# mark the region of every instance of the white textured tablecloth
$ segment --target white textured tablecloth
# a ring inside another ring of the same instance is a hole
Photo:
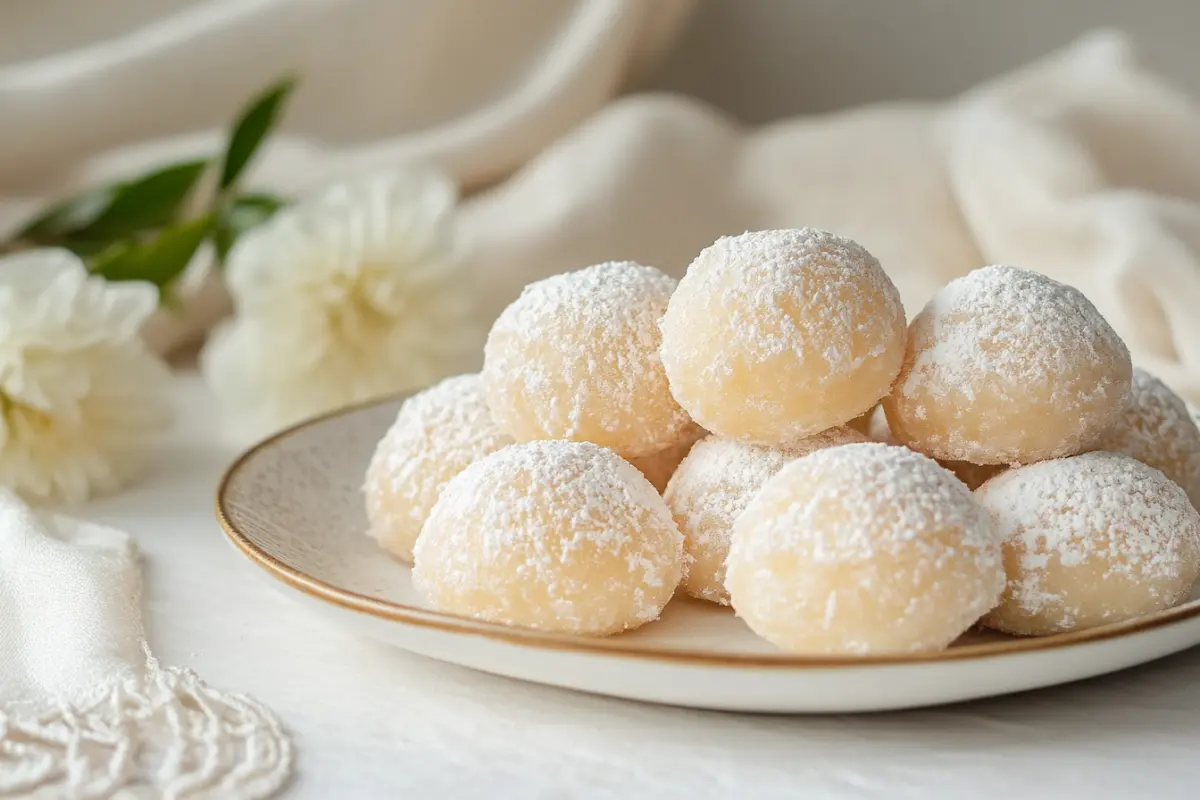
[[[93,504],[79,513],[131,532],[145,554],[147,632],[163,662],[193,667],[211,683],[251,693],[276,710],[297,740],[297,778],[287,796],[303,798],[664,798],[923,798],[1196,798],[1200,792],[1200,649],[1117,675],[1050,690],[947,708],[854,717],[757,717],[641,705],[528,685],[433,662],[335,629],[274,589],[271,579],[228,546],[212,514],[213,487],[235,448],[218,443],[211,401],[194,375],[179,379],[182,424],[149,480],[116,498]]]

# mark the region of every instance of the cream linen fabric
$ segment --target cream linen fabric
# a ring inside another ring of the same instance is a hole
[[[0,237],[29,215],[44,199],[174,158],[216,152],[231,114],[254,92],[290,71],[302,77],[282,135],[250,181],[290,194],[345,175],[412,160],[436,163],[467,189],[497,181],[593,113],[665,49],[686,18],[695,0],[178,0],[124,0],[89,4],[66,0],[17,0],[0,11]],[[159,315],[146,334],[160,351],[177,347],[228,310],[228,300],[199,260],[181,293],[189,308],[183,317]]]
[[[638,259],[680,275],[697,251],[720,235],[749,229],[811,225],[855,238],[876,254],[897,284],[911,317],[940,285],[980,265],[1003,262],[1034,269],[1083,289],[1126,340],[1136,360],[1194,402],[1200,402],[1200,111],[1192,101],[1143,68],[1122,36],[1098,32],[1045,60],[984,85],[944,106],[892,105],[789,120],[749,131],[693,101],[675,97],[631,97],[613,104],[501,186],[467,203],[462,216],[475,241],[475,263],[497,310],[528,280],[605,259]]]
[[[304,79],[288,121],[288,130],[337,153],[328,166],[334,172],[405,159],[432,160],[469,186],[505,175],[604,103],[630,74],[639,70],[662,49],[689,11],[692,0],[391,0],[135,0],[90,4],[66,0],[6,4],[0,26],[0,174],[6,194],[43,193],[57,184],[71,185],[94,157],[139,141],[160,140],[150,153],[199,147],[220,132],[170,140],[223,124],[249,94],[290,71]]]
[[[1139,361],[1194,402],[1200,401],[1200,154],[1200,112],[1193,101],[1144,68],[1121,35],[1097,32],[1056,54],[943,105],[900,104],[865,108],[745,129],[695,100],[672,96],[632,96],[616,101],[542,151],[510,178],[468,199],[461,216],[481,294],[495,315],[529,280],[606,259],[634,258],[680,274],[697,251],[720,235],[758,228],[813,224],[857,239],[878,255],[899,286],[911,316],[940,284],[985,263],[1007,262],[1037,270],[1081,288],[1116,326]],[[336,177],[428,153],[469,187],[506,172],[586,113],[582,106],[572,118],[542,125],[519,153],[480,137],[474,148],[454,149],[450,135],[440,155],[411,143],[436,141],[422,133],[386,141],[314,142],[310,136],[279,141],[257,168],[255,182],[284,191],[303,191]],[[569,25],[554,30],[597,32],[583,21],[604,19],[606,32],[625,41],[624,59],[682,17],[681,5],[667,3],[645,18],[622,5],[577,3]],[[168,350],[227,310],[227,301],[216,282],[193,275],[198,288],[188,316],[163,318],[147,333],[158,348]],[[178,139],[127,149],[87,162],[75,179],[115,172],[197,147],[196,141]],[[309,109],[315,132],[338,124]],[[617,68],[607,60],[605,91],[615,89]],[[619,37],[617,20],[638,16]],[[505,153],[483,168],[484,152]],[[597,91],[587,109],[598,105],[606,94]],[[450,122],[434,130],[466,129]]]
[[[134,542],[122,531],[31,510],[13,495],[0,488],[0,797],[106,798],[123,789],[131,797],[221,798],[239,800],[270,796],[285,784],[291,769],[291,743],[273,713],[247,696],[218,692],[187,670],[160,667],[148,650],[141,622],[141,582]]]

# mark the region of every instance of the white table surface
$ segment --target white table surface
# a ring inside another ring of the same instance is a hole
[[[228,546],[213,516],[213,491],[220,473],[238,449],[220,440],[213,404],[196,376],[184,375],[178,383],[182,422],[150,476],[121,495],[89,505],[82,514],[132,532],[144,553],[146,618],[151,646],[163,663],[190,667],[215,686],[251,693],[275,709],[295,737],[298,773],[286,796],[302,798],[709,798],[1052,798],[1200,798],[1200,648],[1118,675],[1018,696],[922,711],[846,717],[769,717],[713,713],[630,703],[529,685],[434,662],[335,629],[275,591],[269,578]]]

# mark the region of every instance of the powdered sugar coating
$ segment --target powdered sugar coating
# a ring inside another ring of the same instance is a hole
[[[725,563],[734,522],[760,488],[788,462],[823,448],[867,441],[866,437],[847,427],[839,427],[805,439],[790,448],[772,448],[709,436],[695,445],[669,482],[664,497],[684,537],[684,547],[690,563],[682,587],[691,596],[725,605],[729,605],[729,595],[725,588]]]
[[[875,653],[929,651],[946,647],[993,605],[1005,585],[998,542],[990,519],[963,484],[929,458],[901,447],[867,443],[823,449],[788,464],[759,491],[735,523],[725,579],[735,611],[759,634],[783,649],[801,653]]]
[[[1185,402],[1161,381],[1143,370],[1134,368],[1130,403],[1099,442],[1099,449],[1123,453],[1159,470],[1184,489],[1194,507],[1200,509],[1200,428],[1193,419]]]
[[[511,445],[474,463],[448,483],[426,522],[415,550],[414,581],[435,609],[484,620],[551,631],[604,635],[635,627],[656,619],[680,583],[683,561],[682,538],[662,498],[635,468],[607,448],[587,443],[540,441]]]
[[[647,456],[682,442],[693,423],[671,395],[658,351],[661,338],[658,324],[677,282],[658,270],[631,262],[608,262],[529,284],[518,298],[496,320],[486,342],[482,375],[487,398],[497,423],[517,440],[560,439],[588,441],[612,448],[625,457]]]
[[[1128,402],[1131,368],[1127,347],[1090,302],[1078,290],[1033,272],[1002,265],[978,269],[940,289],[911,323],[903,367],[890,395],[883,402],[893,436],[912,448],[940,459],[968,461],[978,464],[1026,463],[1073,454],[1092,447]]]
[[[382,547],[403,560],[411,562],[413,548],[425,520],[446,483],[474,461],[512,443],[512,439],[493,423],[484,396],[478,374],[468,374],[449,378],[408,398],[402,405],[395,421],[378,445],[367,471],[364,490],[369,527],[368,532]]]
[[[991,513],[1002,541],[1008,584],[1000,604],[983,619],[987,626],[1013,634],[1040,635],[1082,629],[1125,620],[1170,607],[1185,598],[1200,569],[1200,517],[1182,490],[1160,472],[1122,454],[1095,452],[1016,468],[990,480],[975,493],[981,503]]]
[[[857,243],[824,231],[807,228],[750,232],[718,240],[695,258],[671,299],[662,321],[662,356],[673,394],[699,424],[723,437],[772,446],[787,445],[846,422],[870,408],[887,392],[902,360],[906,321],[899,294],[875,258]]]

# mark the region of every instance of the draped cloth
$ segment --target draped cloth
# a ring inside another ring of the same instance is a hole
[[[0,231],[54,193],[186,154],[214,151],[222,133],[212,127],[253,90],[288,70],[304,77],[286,128],[257,164],[250,183],[285,193],[302,193],[339,177],[413,160],[432,162],[449,172],[468,193],[460,214],[486,315],[493,315],[530,280],[604,260],[632,257],[679,275],[697,251],[720,235],[756,228],[813,225],[857,239],[877,255],[898,285],[911,316],[940,284],[983,264],[1005,262],[1039,271],[1082,289],[1124,337],[1136,360],[1194,402],[1200,399],[1200,111],[1193,100],[1145,68],[1120,34],[1095,32],[1060,52],[940,104],[886,104],[747,128],[693,98],[639,94],[608,101],[668,44],[690,9],[687,0],[533,0],[484,5],[473,0],[219,1],[167,4],[126,0],[123,13],[141,23],[78,44],[88,19],[51,29],[9,48],[0,72]],[[230,307],[215,275],[197,268],[187,276],[184,314],[161,314],[146,334],[164,352],[201,334]],[[60,0],[24,6],[25,13],[49,20]]]

